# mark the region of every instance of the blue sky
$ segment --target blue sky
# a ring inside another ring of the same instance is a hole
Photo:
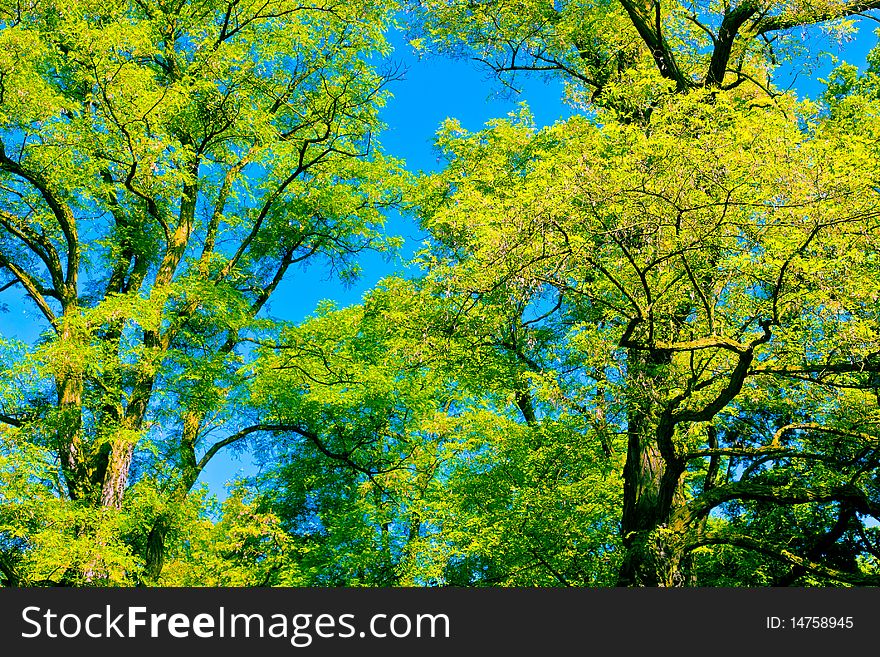
[[[479,130],[488,121],[518,110],[521,103],[526,100],[538,126],[550,125],[571,113],[570,108],[561,102],[563,87],[559,80],[550,81],[536,77],[524,77],[517,82],[522,92],[518,97],[503,89],[486,70],[478,68],[472,61],[433,57],[418,58],[400,33],[390,35],[395,49],[393,60],[403,66],[403,78],[391,86],[393,97],[382,111],[382,118],[387,127],[378,138],[385,152],[405,161],[410,171],[436,171],[441,164],[433,145],[434,135],[446,118],[456,118],[467,130]],[[360,255],[363,276],[353,285],[345,286],[334,280],[320,266],[313,264],[305,270],[291,272],[277,290],[270,303],[270,314],[276,318],[298,322],[312,313],[320,301],[330,298],[341,307],[360,302],[363,294],[384,277],[404,271],[406,261],[423,239],[413,221],[396,214],[389,217],[386,229],[389,234],[405,237],[406,241],[403,251],[390,261],[375,252]],[[225,497],[225,483],[238,476],[247,476],[257,471],[247,453],[238,454],[227,451],[217,454],[204,470],[201,479],[215,495]]]
[[[387,128],[377,137],[385,152],[405,161],[410,171],[436,171],[441,164],[433,147],[434,135],[444,120],[455,117],[467,130],[479,130],[488,121],[518,110],[520,103],[527,100],[538,126],[548,125],[571,114],[571,109],[560,101],[563,91],[562,82],[523,77],[521,81],[523,92],[519,97],[506,93],[485,70],[478,69],[471,61],[436,57],[418,58],[400,34],[395,32],[392,36],[394,62],[402,64],[404,77],[391,85],[393,97],[381,113]],[[361,258],[365,276],[353,286],[345,288],[314,264],[306,270],[291,274],[272,299],[272,315],[297,322],[312,312],[319,301],[330,298],[342,306],[360,302],[362,294],[384,276],[401,271],[407,258],[423,239],[411,220],[393,214],[389,219],[386,229],[389,234],[406,237],[407,247],[390,263],[377,253],[365,253]]]

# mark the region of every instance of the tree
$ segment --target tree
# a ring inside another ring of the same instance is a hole
[[[15,486],[4,489],[0,559],[7,583],[155,582],[160,577],[169,532],[203,468],[218,451],[267,431],[258,415],[244,404],[252,340],[274,333],[265,311],[271,296],[299,264],[319,259],[344,279],[358,274],[355,256],[364,249],[394,247],[382,233],[383,209],[396,201],[394,162],[382,156],[373,138],[392,71],[385,64],[389,3],[225,2],[87,1],[72,3],[4,3],[0,9],[0,265],[3,289],[30,304],[39,338],[30,343],[4,341],[1,455],[16,466]],[[40,535],[68,545],[55,564],[40,556]]]
[[[462,48],[504,75],[522,69],[564,72],[572,95],[594,113],[537,132],[523,118],[501,121],[471,135],[450,123],[438,141],[449,162],[444,173],[425,179],[420,212],[435,249],[424,257],[428,280],[463,313],[518,318],[511,331],[481,334],[502,358],[518,359],[526,386],[515,401],[524,424],[552,423],[561,411],[573,409],[592,420],[594,440],[605,432],[608,458],[623,457],[619,585],[710,584],[726,576],[717,563],[741,551],[770,564],[736,583],[833,582],[876,583],[876,548],[869,519],[877,517],[877,277],[876,100],[853,94],[855,72],[845,69],[830,111],[796,103],[772,86],[773,60],[784,30],[872,9],[871,5],[838,3],[823,7],[746,3],[693,9],[686,5],[453,3],[419,5],[423,45]]]

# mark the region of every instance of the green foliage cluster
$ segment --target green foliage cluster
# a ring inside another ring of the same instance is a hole
[[[32,337],[0,342],[0,582],[6,585],[164,586],[725,586],[878,584],[880,501],[880,55],[872,51],[866,72],[843,64],[830,75],[823,98],[804,102],[774,86],[775,68],[800,56],[797,31],[823,25],[840,37],[855,34],[851,16],[877,8],[870,2],[535,2],[528,0],[306,3],[277,0],[37,1],[0,3],[0,287],[34,312]],[[415,176],[378,146],[379,116],[395,74],[385,34],[398,22],[421,53],[475,57],[511,87],[527,72],[561,76],[576,116],[538,130],[526,108],[470,133],[450,118],[436,135],[442,170]],[[298,325],[271,317],[267,304],[301,264],[320,263],[345,283],[358,275],[364,250],[393,251],[401,242],[382,228],[391,209],[417,220],[426,238],[409,278],[388,277],[350,308],[325,303]],[[261,463],[260,475],[235,483],[220,503],[198,483],[206,466],[223,450],[247,450]]]

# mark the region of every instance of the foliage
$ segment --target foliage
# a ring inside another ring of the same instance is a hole
[[[818,24],[843,36],[853,34],[852,16],[875,8],[873,3],[817,2],[665,3],[423,0],[400,13],[418,51],[475,57],[513,88],[525,72],[561,76],[578,115],[539,130],[526,109],[470,133],[450,118],[436,136],[443,169],[413,178],[374,140],[394,70],[385,62],[396,3],[83,1],[41,2],[0,6],[0,287],[35,314],[26,337],[0,342],[0,578],[7,585],[397,586],[812,585],[878,583],[880,328],[877,284],[880,247],[878,51],[865,72],[844,64],[831,73],[824,98],[804,103],[773,85],[777,66],[801,58],[796,31]],[[427,237],[411,278],[388,277],[353,307],[324,304],[298,325],[271,317],[269,301],[300,266],[318,261],[345,282],[357,277],[363,250],[392,251],[401,241],[382,232],[386,211],[405,206]],[[262,467],[260,476],[236,483],[221,503],[197,485],[206,465],[223,449],[249,450]]]
[[[600,428],[607,456],[624,453],[619,584],[732,583],[707,564],[732,547],[771,562],[737,583],[875,582],[870,520],[876,513],[876,361],[878,350],[876,144],[877,113],[871,90],[873,69],[862,79],[850,68],[840,68],[828,92],[829,111],[810,103],[798,104],[738,68],[735,80],[712,76],[712,65],[728,41],[746,47],[750,35],[788,23],[787,9],[755,17],[753,4],[725,8],[720,24],[743,26],[744,34],[717,32],[708,53],[688,62],[687,71],[709,64],[709,73],[701,79],[672,66],[679,53],[672,37],[655,50],[627,3],[622,3],[642,41],[638,52],[654,60],[654,71],[641,78],[655,91],[637,108],[555,59],[546,68],[566,72],[570,82],[594,87],[592,117],[576,117],[537,132],[524,114],[469,135],[450,121],[437,141],[448,162],[442,174],[424,177],[418,209],[434,241],[422,257],[427,279],[465,314],[513,319],[507,332],[489,331],[500,358],[519,359],[525,383],[516,402],[523,423],[537,427],[553,421],[563,408],[574,410]],[[484,52],[488,45],[545,62],[557,44],[552,26],[572,5],[544,9],[556,17],[530,32],[531,42],[503,41],[508,32],[448,33],[426,18],[434,39]],[[448,11],[472,11],[503,27],[503,11],[531,21],[533,8],[505,3],[469,6],[450,3]],[[677,35],[674,7],[662,16],[656,3],[658,21],[649,31]],[[449,327],[468,334],[477,320]],[[503,74],[518,67],[494,65]]]
[[[65,509],[64,535],[74,535],[127,560],[125,581],[155,581],[162,569],[165,536],[204,466],[222,447],[248,439],[260,419],[243,409],[250,338],[273,334],[264,309],[275,288],[301,264],[318,258],[344,279],[357,274],[356,253],[367,248],[390,249],[396,244],[382,236],[383,208],[395,201],[396,163],[382,155],[372,137],[393,71],[384,68],[389,7],[382,3],[198,2],[86,2],[3,4],[0,58],[0,260],[6,289],[15,290],[39,312],[31,344],[4,352],[4,381],[30,374],[25,390],[9,386],[3,399],[4,457],[21,454],[11,441],[29,440],[61,468],[46,506]],[[140,537],[103,539],[90,518],[116,517],[141,528]],[[130,482],[154,488],[152,504],[134,509],[128,501]],[[11,531],[28,555],[38,547],[31,532]],[[105,569],[88,567],[77,581],[111,577]],[[36,581],[43,576],[29,566],[15,576],[20,581]]]

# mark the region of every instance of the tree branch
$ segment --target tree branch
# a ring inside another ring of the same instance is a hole
[[[57,290],[65,305],[76,298],[77,290],[77,280],[79,265],[79,243],[75,219],[69,207],[61,201],[50,188],[48,183],[40,174],[29,171],[23,167],[17,162],[7,157],[3,143],[0,140],[0,170],[5,170],[29,182],[40,194],[54,215],[64,235],[67,247],[67,268],[65,280],[66,285],[65,289]]]
[[[880,8],[880,0],[865,0],[867,1],[845,3],[822,11],[814,11],[810,13],[806,10],[799,12],[786,12],[772,16],[764,16],[755,21],[749,29],[758,35],[763,35],[771,32],[820,23],[838,18],[860,14],[866,11]]]
[[[805,571],[833,580],[854,585],[869,586],[880,586],[880,575],[871,575],[847,572],[831,568],[797,555],[784,548],[769,546],[765,542],[744,535],[713,532],[700,532],[688,542],[686,549],[689,552],[703,546],[714,545],[727,545],[744,549],[758,553],[803,569]]]

